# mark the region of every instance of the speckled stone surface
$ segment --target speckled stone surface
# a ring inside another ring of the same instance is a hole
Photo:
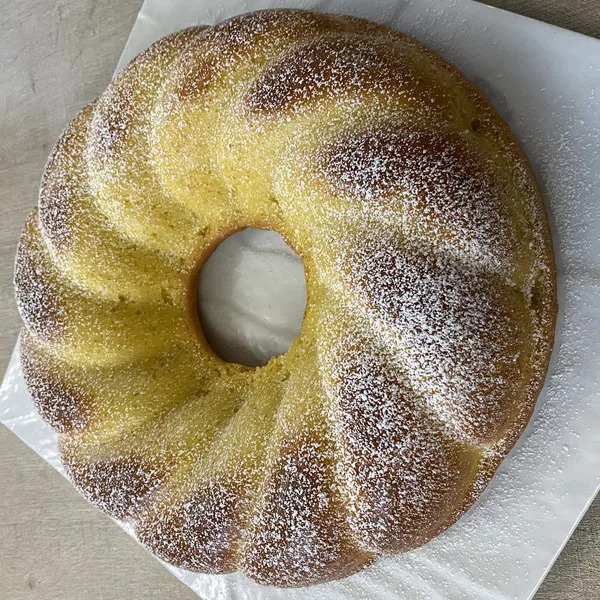
[[[3,233],[0,239],[0,317],[5,324],[0,339],[0,360],[6,365],[20,325],[14,305],[11,282],[12,260],[20,227],[35,200],[41,170],[53,142],[73,113],[100,93],[109,80],[141,2],[118,3],[111,0],[40,2],[25,1],[18,3],[1,2],[2,68],[0,72],[0,107],[4,116],[0,123],[5,142],[0,153],[0,210]],[[0,561],[4,567],[0,574],[0,585],[8,598],[192,598],[196,597],[103,516],[86,504],[67,482],[2,427],[0,463]],[[600,580],[598,569],[600,550],[600,502],[595,502],[535,598],[539,599],[595,598]],[[490,3],[593,35],[600,34],[600,8],[595,1],[538,0],[534,1],[496,1]]]

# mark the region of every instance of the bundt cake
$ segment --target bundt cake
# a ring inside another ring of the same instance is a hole
[[[61,455],[70,478],[89,500],[114,517],[130,522],[145,547],[172,564],[204,573],[243,572],[258,582],[279,586],[302,586],[348,576],[382,555],[415,549],[446,529],[475,501],[527,423],[544,379],[553,338],[556,307],[555,270],[545,209],[526,158],[499,115],[462,75],[427,48],[391,29],[361,19],[296,10],[271,10],[243,15],[211,27],[194,27],[161,39],[131,62],[98,100],[78,113],[57,144],[43,174],[39,202],[22,232],[15,269],[16,296],[24,324],[20,353],[28,388],[41,415],[58,433]],[[222,239],[247,226],[278,231],[303,260],[308,298],[301,333],[286,353],[255,369],[221,360],[206,343],[196,308],[196,281],[202,265]]]

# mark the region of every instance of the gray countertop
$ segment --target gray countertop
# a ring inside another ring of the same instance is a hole
[[[36,198],[42,168],[55,141],[74,113],[105,90],[142,2],[138,0],[0,0],[0,230],[0,371],[5,369],[20,328],[12,290],[12,264],[19,232]],[[198,597],[175,578],[106,517],[89,505],[62,477],[4,427],[0,426],[0,599],[91,600],[148,599],[193,600]],[[600,600],[600,499],[595,500],[536,595],[536,600]],[[600,2],[596,0],[488,0],[491,4],[600,38]]]

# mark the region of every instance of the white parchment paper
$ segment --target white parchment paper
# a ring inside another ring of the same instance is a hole
[[[278,6],[292,6],[364,16],[393,26],[425,42],[455,64],[485,92],[521,140],[540,179],[549,212],[558,269],[560,305],[554,352],[545,386],[530,425],[480,499],[455,526],[425,546],[404,555],[383,559],[367,570],[339,582],[297,590],[283,590],[259,586],[240,574],[220,576],[199,575],[168,567],[181,580],[207,600],[314,600],[453,599],[501,600],[530,598],[600,487],[600,85],[600,41],[465,0],[313,0],[278,2],[263,0],[145,0],[118,67],[162,35],[196,23],[210,24],[248,10]],[[51,465],[60,470],[54,433],[38,418],[29,400],[15,351],[0,390],[0,419]],[[257,264],[270,258],[261,250],[264,239],[248,236],[245,245],[256,253]],[[284,277],[294,258],[282,262],[270,275]]]

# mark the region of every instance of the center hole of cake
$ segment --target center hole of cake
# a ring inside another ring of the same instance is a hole
[[[271,357],[285,354],[294,340],[299,335],[306,306],[306,285],[303,261],[275,231],[246,228],[225,239],[216,249],[202,268],[198,281],[197,307],[204,336],[215,353],[225,361],[253,367],[265,365]]]

